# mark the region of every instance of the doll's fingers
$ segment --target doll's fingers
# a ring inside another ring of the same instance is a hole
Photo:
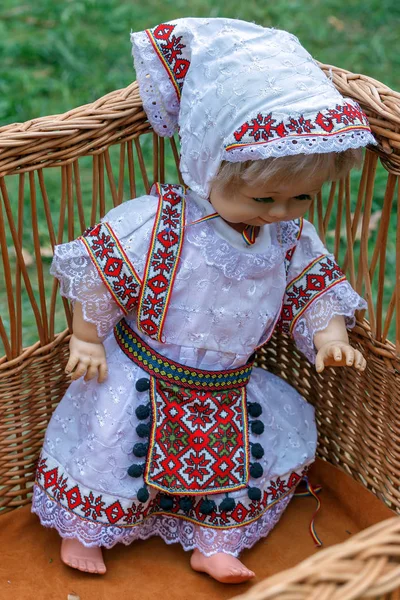
[[[346,361],[346,365],[349,366],[353,365],[354,362],[355,364],[355,353],[354,349],[350,346],[348,346],[343,349],[343,354],[345,355]]]
[[[99,383],[103,383],[107,377],[108,375],[108,370],[107,363],[101,363],[99,367],[99,374],[98,381]]]
[[[342,358],[342,352],[339,346],[331,346],[328,352],[331,357],[334,358],[335,361],[340,361]]]
[[[80,360],[74,372],[72,373],[71,378],[73,380],[79,379],[82,375],[84,375],[89,365],[89,361],[84,361]]]
[[[324,370],[324,353],[318,352],[316,357],[315,364],[316,370],[319,374],[320,373]]]
[[[88,381],[96,377],[97,373],[97,366],[90,364],[88,368],[87,369],[86,374],[84,378],[85,381]]]
[[[79,359],[76,355],[71,355],[70,354],[69,359],[65,368],[65,373],[69,374],[70,373],[72,372],[77,363],[78,363]]]
[[[364,370],[366,365],[366,362],[363,356],[360,351],[355,351],[355,368],[359,370]]]

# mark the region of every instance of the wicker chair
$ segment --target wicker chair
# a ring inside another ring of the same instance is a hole
[[[47,422],[69,384],[63,371],[67,358],[72,319],[70,304],[57,293],[57,282],[48,277],[48,265],[43,265],[43,249],[74,238],[112,207],[149,189],[149,180],[165,182],[165,170],[178,164],[178,153],[174,140],[166,142],[152,133],[141,103],[136,82],[124,89],[115,91],[97,101],[64,114],[45,117],[0,128],[0,239],[4,270],[4,308],[8,307],[0,317],[0,331],[5,355],[0,360],[0,510],[5,513],[29,503],[35,468]],[[319,376],[286,336],[279,334],[258,355],[259,364],[291,382],[316,407],[319,432],[319,457],[337,466],[359,481],[394,511],[400,512],[400,453],[397,445],[400,438],[400,200],[396,214],[393,203],[400,166],[400,95],[371,78],[326,65],[320,66],[331,73],[340,92],[357,100],[366,111],[380,148],[367,151],[357,190],[351,190],[350,179],[332,185],[326,197],[319,197],[308,218],[314,221],[324,242],[332,249],[346,271],[351,283],[368,301],[368,321],[360,314],[351,339],[365,354],[369,366],[362,376],[349,369],[338,373],[328,368]],[[300,599],[400,598],[396,591],[400,585],[400,519],[396,516],[364,531],[344,543],[322,551],[288,571],[270,577],[240,596],[243,600]],[[376,245],[371,249],[368,244],[376,173],[380,159],[387,177]],[[37,327],[37,341],[28,346],[26,326],[31,312]],[[385,267],[393,270],[397,284],[393,290],[385,289]],[[33,239],[34,257],[27,256],[24,246],[25,235]],[[388,233],[398,224],[395,250],[388,245]],[[82,180],[82,161],[91,162],[92,176]],[[91,189],[92,206],[83,206],[83,186]],[[39,229],[38,213],[44,215],[49,231]],[[66,320],[67,329],[55,331],[57,321]],[[146,165],[146,151],[151,163]],[[333,233],[328,230],[335,221]]]

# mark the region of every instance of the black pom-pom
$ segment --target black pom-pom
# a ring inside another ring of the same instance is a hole
[[[138,500],[143,503],[147,501],[149,497],[149,493],[147,489],[148,488],[143,487],[138,490],[137,495]]]
[[[188,512],[192,509],[193,505],[193,502],[191,498],[187,497],[184,497],[180,499],[179,503],[180,509],[187,513]]]
[[[144,470],[144,465],[138,464],[134,464],[130,466],[128,470],[128,474],[132,477],[139,477],[143,474]]]
[[[214,501],[205,499],[201,502],[200,507],[199,509],[202,514],[206,514],[206,515],[210,514],[214,511],[216,510],[216,505]]]
[[[146,391],[150,389],[150,380],[146,378],[142,378],[138,380],[137,381],[135,386],[137,391],[142,392]]]
[[[263,474],[263,470],[262,466],[258,463],[253,463],[250,468],[250,476],[253,478],[258,478],[262,476]]]
[[[173,499],[170,497],[166,495],[165,495],[160,498],[160,503],[159,501],[160,507],[164,510],[171,510],[173,506]]]
[[[262,408],[260,404],[256,402],[252,403],[248,403],[247,407],[250,416],[256,418],[260,416],[262,412]]]
[[[234,509],[236,505],[235,500],[232,498],[228,497],[223,500],[219,506],[219,510],[222,512],[229,512],[233,510],[235,510]]]
[[[139,405],[136,409],[135,411],[136,417],[140,420],[144,420],[150,417],[150,406],[143,405]]]
[[[261,495],[262,497],[261,491],[260,489],[253,487],[252,487],[248,489],[248,495],[249,499],[258,501],[261,500]]]
[[[149,425],[141,423],[136,427],[136,431],[137,435],[141,438],[145,438],[149,437],[150,433],[150,429]]]
[[[254,420],[256,421],[251,422],[251,430],[253,434],[260,435],[264,432],[264,426],[263,422],[259,420]]]
[[[264,450],[260,443],[253,443],[251,446],[251,453],[254,458],[259,459],[263,457],[264,455]]]
[[[148,445],[143,443],[136,443],[133,448],[133,454],[137,457],[142,457],[146,456],[148,449]]]

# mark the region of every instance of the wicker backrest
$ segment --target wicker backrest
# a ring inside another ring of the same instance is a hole
[[[133,83],[125,89],[113,92],[93,103],[56,116],[51,116],[0,128],[0,240],[3,264],[0,330],[5,355],[0,359],[0,509],[7,510],[28,503],[37,459],[47,422],[68,385],[63,369],[67,358],[72,314],[68,302],[59,295],[56,281],[49,276],[48,270],[54,245],[74,238],[105,214],[112,206],[148,191],[152,181],[177,180],[178,152],[174,141],[160,139],[151,131],[139,97],[137,85]],[[400,95],[371,78],[321,64],[342,93],[360,101],[381,144],[378,149],[366,150],[363,171],[332,186],[318,198],[309,215],[329,248],[335,253],[353,285],[368,301],[367,322],[361,314],[352,338],[368,358],[368,370],[361,376],[350,370],[335,371],[328,369],[319,376],[284,334],[276,334],[269,346],[259,352],[259,364],[289,380],[316,407],[320,435],[319,452],[321,456],[345,469],[395,509],[400,509],[398,436],[400,332],[400,241],[398,233],[395,244],[391,241],[398,228],[399,215],[395,208],[400,168]],[[375,191],[378,187],[382,198],[381,215],[377,218]],[[377,242],[372,248],[368,240],[374,227]],[[387,290],[388,271],[394,284]]]

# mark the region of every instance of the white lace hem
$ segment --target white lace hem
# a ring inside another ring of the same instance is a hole
[[[285,139],[279,139],[262,144],[256,144],[233,149],[229,150],[225,150],[223,160],[231,162],[240,162],[292,155],[337,152],[341,152],[350,148],[357,148],[369,145],[377,145],[377,142],[371,132],[365,130],[353,131],[339,133],[331,137],[313,137],[312,135],[306,138],[299,136],[291,136]]]
[[[355,326],[355,311],[367,309],[367,304],[353,289],[347,281],[343,281],[327,291],[321,297],[317,298],[298,320],[293,331],[293,336],[297,347],[307,358],[313,364],[315,363],[316,351],[313,340],[316,333],[323,330],[328,326],[331,319],[336,316],[345,316],[346,326],[349,330]]]
[[[78,301],[82,306],[82,312],[85,321],[96,325],[97,334],[103,341],[123,315],[123,312],[116,303],[100,278],[92,262],[82,241],[78,239],[67,243],[56,246],[54,250],[54,256],[50,270],[50,274],[59,279],[61,295],[69,299],[74,303]]]
[[[259,518],[249,525],[223,530],[198,526],[186,520],[173,517],[156,515],[148,518],[140,524],[130,528],[123,528],[115,526],[106,526],[90,521],[82,520],[60,506],[46,495],[39,486],[35,486],[32,502],[32,512],[38,516],[43,526],[56,529],[61,537],[78,539],[85,547],[101,547],[111,548],[118,543],[128,545],[137,540],[145,540],[153,536],[160,536],[166,544],[180,543],[185,551],[198,549],[206,556],[210,556],[219,552],[223,552],[236,557],[246,548],[251,548],[261,537],[266,537],[275,526],[292,498],[293,492],[289,494],[274,504]]]

